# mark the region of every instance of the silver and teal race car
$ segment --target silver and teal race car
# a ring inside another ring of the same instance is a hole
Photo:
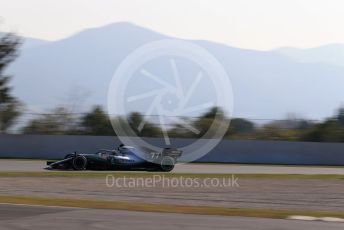
[[[128,146],[120,145],[117,149],[111,150],[102,149],[93,154],[82,154],[74,153],[66,155],[63,160],[55,161],[48,161],[45,169],[50,170],[113,170],[154,171],[160,171],[167,172],[172,171],[182,153],[180,150],[172,148],[165,148],[161,153],[151,152],[146,153],[138,152],[135,148]]]

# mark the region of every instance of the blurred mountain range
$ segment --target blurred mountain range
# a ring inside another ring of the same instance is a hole
[[[276,50],[276,52],[304,63],[326,63],[332,65],[338,65],[344,67],[344,45],[340,44],[331,44],[327,45],[324,45],[324,46],[306,49],[289,48],[287,47],[281,48]]]
[[[291,113],[301,117],[312,119],[320,119],[331,115],[344,101],[344,60],[343,55],[344,45],[331,45],[310,49],[283,48],[269,51],[261,51],[242,49],[208,41],[193,40],[193,42],[203,47],[215,56],[227,71],[233,86],[234,96],[234,115],[247,118],[277,119]],[[32,111],[43,111],[61,104],[71,103],[79,110],[88,110],[90,106],[97,104],[105,106],[108,87],[116,68],[127,55],[141,45],[153,41],[170,37],[130,23],[123,22],[108,25],[103,27],[88,29],[64,39],[51,42],[32,39],[28,39],[24,45],[20,57],[8,68],[8,73],[14,75],[12,82],[14,94],[22,100]],[[161,65],[151,67],[150,72],[161,72]],[[200,92],[205,92],[207,85],[200,85],[204,88]],[[207,97],[202,93],[199,97]]]

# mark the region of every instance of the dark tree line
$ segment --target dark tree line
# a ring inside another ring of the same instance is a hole
[[[340,109],[337,115],[322,122],[316,123],[301,119],[288,119],[270,122],[259,126],[249,120],[240,118],[235,118],[230,121],[230,125],[224,138],[233,139],[270,140],[303,141],[328,142],[344,142],[344,109]],[[96,106],[92,110],[85,114],[78,116],[68,113],[66,109],[58,108],[31,121],[23,128],[22,132],[26,134],[66,134],[89,135],[116,135],[110,121],[109,117],[106,113],[100,106]],[[218,108],[213,108],[196,119],[184,118],[180,118],[184,121],[181,123],[173,123],[168,130],[169,137],[188,138],[198,138],[203,137],[213,123],[216,115],[220,116],[220,123],[216,125],[221,125],[221,119],[226,122],[226,115]],[[136,135],[146,137],[162,137],[162,131],[159,123],[152,122],[145,116],[137,112],[134,112],[127,115],[127,117],[121,117],[120,122],[125,118]],[[183,123],[187,123],[199,131],[197,134],[189,130]],[[145,124],[141,131],[138,128],[143,121]]]
[[[15,120],[20,114],[20,104],[18,100],[11,94],[11,88],[9,84],[11,77],[3,73],[8,66],[16,57],[18,53],[18,48],[21,43],[19,38],[15,35],[10,33],[10,34],[3,35],[0,39],[0,133],[4,133],[13,125]]]

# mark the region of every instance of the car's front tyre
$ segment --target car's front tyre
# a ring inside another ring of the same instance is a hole
[[[87,161],[86,157],[85,157],[81,155],[80,155],[78,156],[77,156],[73,159],[72,164],[74,170],[86,170],[87,166]]]

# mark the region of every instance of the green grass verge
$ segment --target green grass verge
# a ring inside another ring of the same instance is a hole
[[[70,171],[46,171],[42,172],[0,172],[0,177],[64,177],[73,178],[71,177],[80,178],[97,178],[106,177],[107,175],[111,175],[115,177],[153,177],[154,175],[158,175],[168,177],[178,177],[201,178],[225,178],[230,177],[234,175],[240,179],[337,179],[341,180],[344,179],[344,175],[330,174],[315,174],[311,175],[299,174],[224,174],[192,173],[166,173],[144,172],[100,172],[86,171],[82,172]]]
[[[56,206],[67,207],[88,208],[97,209],[107,209],[120,210],[133,211],[156,212],[171,213],[194,214],[210,215],[233,216],[258,217],[263,218],[285,218],[292,215],[304,215],[318,217],[328,217],[326,216],[344,218],[344,212],[331,212],[309,211],[287,210],[256,209],[240,208],[211,207],[207,206],[194,206],[162,204],[139,203],[135,202],[106,201],[98,200],[69,199],[53,198],[24,197],[18,196],[6,196],[0,195],[0,202],[3,203],[22,204],[35,205]]]

